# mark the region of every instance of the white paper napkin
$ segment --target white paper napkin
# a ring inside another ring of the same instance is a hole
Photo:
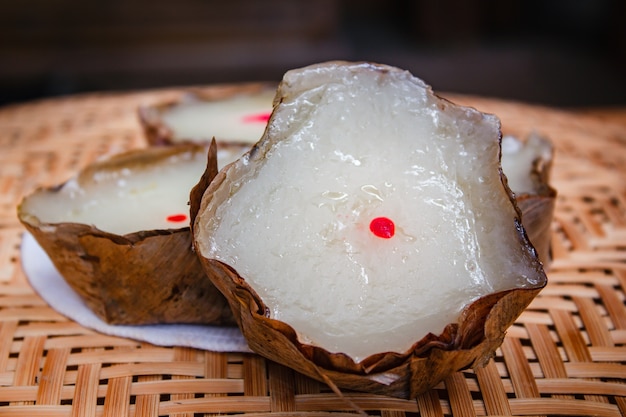
[[[139,340],[162,346],[184,346],[220,352],[250,352],[246,342],[238,328],[216,326],[177,324],[147,325],[111,325],[106,323],[98,317],[87,307],[79,296],[66,282],[56,269],[45,252],[30,233],[24,233],[21,248],[22,263],[23,269],[30,283],[37,293],[56,311],[83,326],[108,335],[117,336]]]

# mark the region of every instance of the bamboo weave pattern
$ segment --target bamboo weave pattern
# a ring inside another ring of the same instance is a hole
[[[121,338],[101,335],[78,325],[55,312],[32,290],[20,266],[20,243],[23,230],[16,217],[16,204],[36,187],[58,184],[98,157],[146,145],[137,121],[136,106],[175,96],[173,89],[125,94],[89,95],[50,100],[0,108],[0,415],[65,417],[120,416],[211,416],[220,414],[329,416],[354,413],[347,401],[335,395],[328,387],[253,354],[218,353],[178,347],[166,348]],[[559,192],[553,228],[553,261],[549,274],[549,284],[512,327],[496,357],[483,369],[456,373],[429,392],[412,401],[349,392],[344,395],[369,414],[384,417],[416,416],[553,415],[626,416],[626,126],[597,118],[515,103],[470,97],[450,97],[456,102],[499,115],[505,132],[525,136],[532,129],[552,139],[557,153],[551,183]]]

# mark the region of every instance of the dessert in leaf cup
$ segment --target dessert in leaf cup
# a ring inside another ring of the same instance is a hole
[[[522,224],[521,212],[502,172],[500,161],[500,123],[497,117],[441,99],[422,81],[402,69],[378,64],[333,61],[288,71],[277,89],[272,113],[263,136],[249,152],[214,176],[206,175],[191,192],[193,244],[209,278],[228,300],[235,318],[251,348],[263,356],[339,388],[410,398],[431,388],[455,370],[483,365],[501,344],[506,331],[547,282],[543,266]],[[215,161],[209,160],[209,170],[215,171]]]
[[[550,260],[551,226],[556,200],[556,190],[550,186],[549,180],[554,151],[551,143],[534,132],[523,140],[511,135],[505,135],[502,139],[502,167],[508,181],[508,185],[514,193],[515,201],[522,213],[522,222],[533,245],[536,249],[545,268],[549,268]]]
[[[92,311],[107,324],[198,323],[217,325],[234,325],[233,317],[224,297],[207,278],[193,250],[189,225],[188,192],[205,170],[207,150],[205,146],[190,144],[134,150],[89,165],[74,177],[55,187],[41,188],[25,197],[18,208],[18,218],[48,255],[59,272]],[[237,157],[227,155],[224,164]]]
[[[245,146],[245,150],[257,142],[262,134],[271,111],[276,85],[267,83],[248,83],[244,84],[233,84],[217,85],[204,88],[192,88],[180,91],[176,98],[140,106],[138,110],[139,121],[148,143],[154,146],[175,144],[185,142],[208,144],[215,137],[219,151],[222,147]]]

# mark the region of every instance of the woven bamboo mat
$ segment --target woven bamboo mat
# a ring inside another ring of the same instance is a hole
[[[203,416],[223,414],[328,416],[352,413],[350,406],[325,386],[252,354],[218,353],[185,348],[166,348],[126,339],[101,335],[78,325],[55,312],[31,289],[20,266],[20,244],[23,230],[16,217],[15,209],[22,196],[38,186],[58,184],[97,157],[145,145],[135,113],[136,106],[174,95],[173,90],[127,94],[91,95],[23,104],[0,109],[0,414],[32,416]],[[373,416],[579,415],[626,416],[626,128],[599,118],[507,102],[467,97],[452,97],[455,101],[500,115],[505,133],[524,135],[534,129],[555,142],[556,154],[552,183],[559,193],[553,229],[554,262],[549,273],[550,283],[513,326],[496,357],[483,370],[458,372],[414,401],[346,392],[346,396]]]

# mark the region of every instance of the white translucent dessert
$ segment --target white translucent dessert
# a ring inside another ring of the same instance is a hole
[[[227,99],[211,101],[206,101],[197,99],[183,101],[170,107],[162,113],[163,123],[170,129],[175,140],[208,141],[215,137],[218,141],[234,141],[251,144],[256,143],[262,135],[270,115],[275,92],[272,88],[255,94],[235,95]]]
[[[499,119],[440,99],[420,80],[405,72],[385,66],[337,63],[287,72],[279,89],[279,100],[264,136],[252,152],[222,172],[209,189],[195,225],[195,244],[203,257],[217,260],[236,270],[269,309],[269,316],[293,326],[302,342],[347,355],[356,361],[381,352],[404,352],[428,333],[439,335],[447,324],[456,322],[463,308],[481,296],[503,290],[538,285],[537,262],[520,233],[518,214],[499,175]]]
[[[68,222],[92,225],[103,231],[122,235],[146,230],[171,229],[189,227],[189,192],[198,181],[205,169],[207,161],[207,153],[191,146],[187,152],[175,153],[155,163],[143,164],[136,163],[116,169],[94,170],[89,179],[84,175],[70,179],[57,189],[42,190],[32,195],[25,201],[23,210],[35,216],[45,223],[57,223]],[[248,147],[232,146],[218,151],[218,166],[222,167],[238,158]]]

